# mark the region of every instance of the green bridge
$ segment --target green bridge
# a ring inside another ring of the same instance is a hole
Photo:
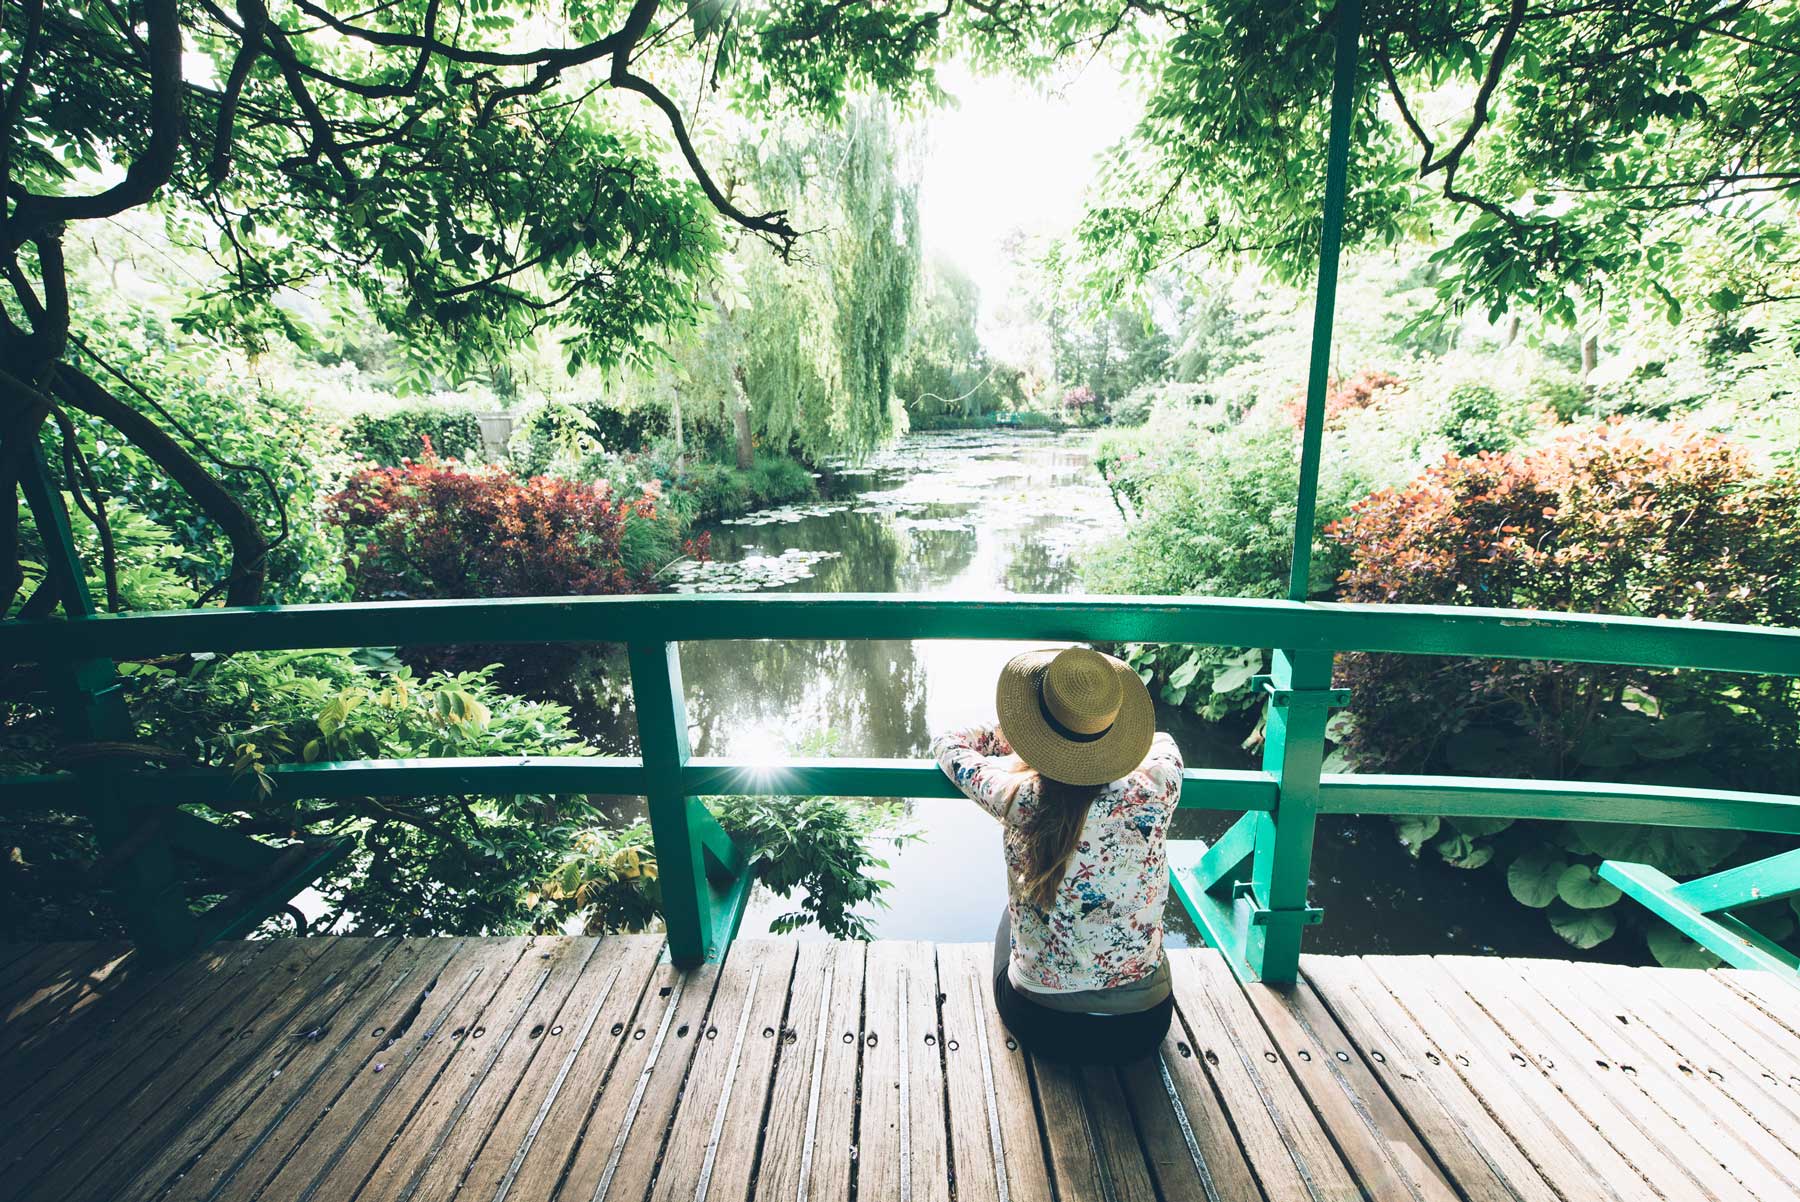
[[[0,657],[50,668],[72,742],[128,741],[130,734],[113,671],[116,660],[189,653],[472,643],[622,643],[628,646],[642,757],[369,760],[277,766],[269,770],[277,797],[296,799],[474,793],[615,794],[647,797],[673,959],[686,964],[720,957],[735,933],[750,885],[740,853],[704,805],[706,795],[765,793],[927,798],[957,796],[932,762],[824,758],[760,765],[690,755],[679,655],[682,642],[729,639],[998,639],[1123,641],[1278,647],[1266,688],[1268,732],[1261,771],[1189,770],[1181,806],[1244,814],[1214,845],[1177,841],[1169,850],[1174,892],[1242,980],[1293,981],[1305,927],[1323,918],[1306,897],[1316,819],[1322,814],[1420,814],[1613,822],[1800,834],[1800,797],[1627,784],[1461,777],[1322,773],[1327,717],[1344,695],[1331,687],[1334,654],[1350,651],[1507,658],[1800,676],[1800,631],[1511,611],[1240,600],[1068,597],[970,601],[841,595],[821,597],[587,597],[306,606],[111,615],[0,625]],[[252,928],[348,850],[347,843],[302,841],[282,850],[224,830],[179,808],[192,802],[222,809],[254,797],[258,782],[223,769],[122,767],[107,758],[72,772],[6,779],[0,803],[89,814],[118,869],[120,907],[141,947],[172,955]],[[1795,957],[1732,915],[1734,909],[1800,894],[1800,851],[1679,884],[1646,865],[1607,862],[1602,875],[1732,965],[1772,970],[1799,982]],[[197,917],[175,887],[174,850],[245,873],[255,885]]]
[[[1244,814],[1216,844],[1172,844],[1169,865],[1175,893],[1241,981],[1294,982],[1305,928],[1323,918],[1306,893],[1319,814],[1430,814],[1651,824],[1800,835],[1800,797],[1589,782],[1322,773],[1336,653],[1490,657],[1800,677],[1800,630],[1480,609],[1333,605],[1307,601],[1347,173],[1361,4],[1344,0],[1337,7],[1334,79],[1289,601],[1066,597],[981,602],[873,596],[716,598],[580,597],[224,609],[116,615],[96,614],[69,532],[68,518],[41,457],[22,476],[66,618],[0,623],[0,660],[45,668],[71,744],[128,743],[132,734],[115,673],[116,660],[183,653],[471,643],[622,643],[628,646],[642,758],[466,759],[313,763],[272,769],[277,794],[291,799],[484,793],[612,793],[647,797],[673,960],[688,965],[721,957],[736,932],[750,885],[741,854],[702,799],[727,792],[948,798],[950,785],[929,762],[833,759],[766,767],[690,756],[679,655],[682,642],[729,639],[1002,639],[1123,641],[1274,648],[1262,771],[1190,771],[1181,805]],[[257,786],[224,770],[132,769],[124,758],[98,758],[71,773],[9,778],[0,784],[0,806],[50,807],[90,816],[104,851],[103,864],[140,948],[167,957],[252,929],[348,850],[347,842],[303,840],[275,849],[180,809],[184,803],[228,807]],[[1800,984],[1796,958],[1743,923],[1732,911],[1800,894],[1800,850],[1679,884],[1645,864],[1606,862],[1601,875],[1733,966],[1770,970]],[[198,916],[175,886],[175,850],[241,875],[244,889]]]

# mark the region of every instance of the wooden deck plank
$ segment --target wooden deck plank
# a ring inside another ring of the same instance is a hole
[[[1270,1039],[1364,1190],[1378,1198],[1410,1198],[1418,1202],[1459,1202],[1455,1192],[1399,1110],[1367,1069],[1325,1007],[1303,981],[1285,991],[1258,984],[1244,985],[1244,991]]]
[[[865,977],[863,1066],[856,1175],[858,1195],[915,1202],[941,1202],[948,1197],[948,1155],[936,999],[939,992],[933,950],[930,944],[875,942],[868,949]]]
[[[402,1158],[404,1170],[412,1167],[412,1156],[424,1155],[466,1091],[508,1043],[521,1014],[542,989],[552,972],[542,957],[553,954],[560,937],[541,937],[507,944],[494,971],[483,975],[435,1027],[421,1033],[418,1052],[384,1069],[383,1094],[370,1110],[353,1138],[340,1148],[299,1196],[350,1202],[390,1155]]]
[[[1618,1088],[1628,1081],[1684,1129],[1752,1193],[1771,1202],[1790,1196],[1789,1187],[1733,1131],[1735,1124],[1720,1122],[1716,1099],[1695,1084],[1691,1065],[1681,1072],[1683,1063],[1640,1044],[1633,1036],[1635,1021],[1607,998],[1598,995],[1589,985],[1560,971],[1567,966],[1551,961],[1520,961],[1511,965],[1542,1008],[1554,1012],[1578,1030],[1621,1074]]]
[[[1176,1021],[1156,1054],[1120,1068],[1120,1079],[1133,1119],[1142,1135],[1148,1164],[1161,1197],[1171,1202],[1261,1202],[1264,1198],[1203,1066],[1204,1062],[1187,1040],[1184,1028]]]
[[[1633,1166],[1598,1132],[1497,1024],[1474,1002],[1444,967],[1424,957],[1363,957],[1402,1006],[1412,1014],[1446,1060],[1493,1111],[1543,1173],[1567,1196],[1590,1196],[1626,1202],[1652,1202],[1658,1195]]]
[[[26,954],[0,970],[0,1005],[7,1008],[0,1011],[0,1015],[7,1013],[13,1004],[43,983],[54,980],[71,967],[88,959],[97,945],[86,941],[60,941],[36,946]]]
[[[1722,968],[1711,970],[1715,978],[1752,1000],[1796,1036],[1800,1036],[1800,989],[1789,982],[1775,979],[1769,974],[1758,971]]]
[[[392,940],[339,940],[327,955],[315,961],[307,981],[296,979],[261,1006],[253,1020],[239,1027],[231,1049],[221,1049],[208,1064],[187,1075],[177,1091],[151,1101],[149,1115],[137,1135],[115,1146],[99,1169],[82,1182],[79,1193],[95,1198],[152,1196],[193,1161],[271,1086],[283,1092],[282,1075],[303,1051],[342,1019],[340,1011],[354,1003],[370,979],[378,976],[397,943]]]
[[[49,978],[36,981],[30,991],[15,997],[0,1009],[0,1060],[11,1055],[15,1049],[48,1028],[71,1019],[91,1006],[129,975],[126,965],[135,963],[132,949],[126,944],[93,944],[90,952],[66,964]]]
[[[569,1146],[558,1141],[560,1132],[578,1133],[622,1048],[630,1041],[630,1028],[664,944],[660,936],[632,935],[607,937],[593,955],[548,1037],[546,1048],[536,1058],[496,1122],[490,1138],[459,1178],[450,1176],[451,1163],[439,1162],[420,1184],[417,1195],[420,1199],[447,1199],[458,1196],[484,1202],[503,1202],[508,1196],[547,1198],[566,1162]]]
[[[1730,1041],[1765,1067],[1767,1078],[1785,1086],[1800,1089],[1800,1040],[1744,995],[1729,986],[1715,974],[1668,970],[1655,974],[1654,983],[1682,1002],[1705,1023],[1713,1038]]]
[[[217,1017],[196,1047],[190,1048],[102,1121],[106,1138],[88,1145],[105,1147],[103,1156],[68,1159],[35,1190],[38,1197],[103,1202],[116,1197],[119,1188],[211,1105],[216,1097],[252,1066],[267,1046],[292,1034],[290,1023],[300,1017],[306,1007],[343,977],[366,972],[365,957],[381,958],[391,944],[372,949],[368,940],[335,940],[307,964],[291,951],[274,966],[274,976]]]
[[[327,939],[303,944],[294,943],[253,954],[214,989],[205,991],[147,1038],[135,1030],[119,1030],[109,1043],[108,1054],[88,1063],[88,1069],[65,1080],[62,1073],[38,1086],[39,1105],[17,1126],[9,1128],[4,1152],[0,1154],[0,1198],[23,1197],[37,1179],[63,1160],[73,1148],[106,1135],[103,1121],[169,1072],[193,1047],[211,1043],[206,1035],[239,1006],[252,1005],[261,997],[259,986],[270,972],[279,972],[283,980],[300,973],[331,946]]]
[[[747,1193],[776,1062],[783,1052],[798,1048],[798,1035],[789,1047],[787,1014],[798,946],[790,940],[750,939],[733,943],[678,1107],[651,1195],[652,1202],[706,1202],[710,1199],[741,1201]]]
[[[87,1089],[105,1088],[108,1082],[127,1069],[135,1057],[158,1045],[189,1012],[245,985],[245,977],[260,956],[271,952],[272,943],[220,945],[192,958],[162,980],[152,995],[157,1004],[129,1005],[140,998],[122,997],[118,1004],[108,1004],[81,1029],[79,1037],[30,1040],[7,1059],[8,1079],[26,1084],[0,1102],[0,1166],[9,1165],[27,1132],[27,1124],[44,1114],[54,1121],[64,1109],[80,1105],[80,1094],[68,1095],[70,1085],[77,1082]]]
[[[1671,1058],[1685,1057],[1722,1092],[1734,1100],[1747,1116],[1777,1140],[1789,1145],[1800,1128],[1800,1094],[1764,1079],[1761,1066],[1728,1041],[1712,1035],[1709,1028],[1672,998],[1666,1002],[1652,972],[1623,969],[1625,976],[1611,970],[1619,966],[1587,965],[1575,970],[1598,989],[1607,990],[1650,1036],[1661,1041]],[[1800,1156],[1793,1156],[1793,1164],[1779,1167],[1795,1184],[1800,1195]]]
[[[1278,1196],[1310,1197],[1317,1200],[1361,1197],[1361,1189],[1263,1030],[1262,1025],[1218,952],[1208,949],[1170,952],[1179,1005],[1213,1015],[1212,1035],[1205,1047],[1224,1070],[1229,1058],[1236,1059],[1238,1083],[1232,1088],[1239,1102],[1231,1107],[1234,1115],[1261,1111],[1268,1116],[1279,1147],[1250,1156],[1253,1166],[1269,1165],[1286,1177],[1288,1170],[1279,1169],[1279,1159],[1286,1156],[1304,1191],[1282,1195],[1265,1181],[1265,1188]],[[1266,1133],[1257,1142],[1266,1145]]]
[[[990,1024],[992,948],[983,944],[940,945],[937,950],[939,987],[944,999],[942,1010],[946,1087],[953,1167],[958,1202],[1008,1202],[1018,1195],[1008,1167],[1009,1138],[1029,1140],[1027,1148],[1012,1150],[1012,1159],[1028,1174],[1035,1160],[1035,1187],[1048,1194],[1041,1144],[1034,1121],[1028,1131],[1008,1130],[1001,1092],[1006,1056],[1014,1059],[1011,1087],[1015,1106],[1022,1097],[1026,1116],[1032,1115],[1028,1070],[1015,1042]]]
[[[401,1028],[462,944],[456,939],[405,940],[356,986],[352,997],[326,1026],[297,1028],[296,1054],[238,1114],[216,1130],[191,1129],[177,1145],[174,1171],[158,1179],[155,1165],[131,1187],[128,1196],[150,1199],[162,1196],[169,1202],[193,1202],[225,1190],[234,1179],[250,1193],[265,1183],[309,1130],[319,1114],[332,1106],[344,1088]]]
[[[1590,1123],[1666,1195],[1678,1183],[1682,1194],[1728,1202],[1746,1202],[1754,1196],[1728,1172],[1721,1161],[1651,1101],[1605,1053],[1573,1025],[1528,992],[1523,981],[1506,962],[1484,957],[1440,958],[1480,1001],[1483,1008],[1506,1030],[1523,1053],[1564,1092]]]
[[[683,1083],[720,977],[719,965],[707,965],[688,971],[660,965],[630,1031],[628,1041],[583,1131],[561,1133],[568,1137],[580,1136],[565,1182],[556,1196],[569,1202],[637,1202],[644,1197],[668,1126],[668,1119]],[[515,1198],[547,1198],[556,1178],[548,1176],[542,1194],[514,1187]]]
[[[1347,1034],[1355,1041],[1366,1065],[1407,1116],[1445,1170],[1471,1202],[1501,1202],[1506,1199],[1553,1202],[1559,1194],[1427,1036],[1364,962],[1354,957],[1307,956],[1302,959],[1302,973]]]
[[[448,1199],[458,1194],[488,1202],[503,1190],[510,1192],[512,1178],[568,1090],[574,1090],[583,1116],[593,1093],[579,1094],[583,1081],[597,1086],[598,1079],[586,1077],[583,1066],[597,1061],[602,1076],[621,1042],[609,1029],[631,1018],[663,942],[657,936],[609,936],[598,943],[554,1016],[532,1020],[547,1023],[536,1053],[505,1099],[481,1146],[470,1148],[467,1135],[439,1150],[412,1193],[418,1199]],[[462,1123],[473,1130],[474,1121],[466,1116]],[[486,1100],[471,1109],[486,1107]]]
[[[415,1194],[428,1171],[443,1164],[445,1177],[453,1184],[487,1138],[499,1114],[599,944],[596,938],[563,936],[534,940],[482,1019],[488,1034],[465,1041],[358,1194],[375,1199],[408,1197]]]
[[[317,1120],[263,1187],[262,1197],[298,1201],[319,1196],[322,1202],[341,1202],[343,1195],[323,1194],[318,1187],[327,1176],[336,1174],[349,1156],[362,1165],[382,1153],[414,1103],[427,1091],[447,1058],[478,1023],[482,1008],[510,975],[524,951],[524,940],[496,938],[468,940],[440,975],[438,987],[425,998],[416,1015],[378,1043],[376,1052],[360,1061],[359,1070],[332,1102],[316,1109],[309,1098],[299,1121]],[[255,1195],[256,1186],[241,1173],[222,1196],[245,1199]]]
[[[54,1202],[728,1202],[929,1202],[1337,1202],[1789,1202],[1800,1193],[1800,1047],[1776,1002],[1738,976],[1473,958],[1308,957],[1292,990],[1239,985],[1213,951],[1172,952],[1178,1019],[1158,1054],[1119,1068],[1068,1068],[1028,1057],[993,1010],[988,946],[741,940],[723,965],[684,971],[658,963],[659,936],[285,941],[232,945],[144,975],[117,949],[68,945],[13,957],[21,989],[0,1043],[29,1026],[0,1067],[38,1069],[0,1127],[0,1199]]]
[[[793,981],[788,1023],[796,1035],[794,1050],[780,1059],[773,1084],[762,1158],[752,1192],[757,1202],[802,1202],[849,1197],[856,1138],[857,1084],[863,1048],[862,1015],[866,945],[861,943],[802,944]]]

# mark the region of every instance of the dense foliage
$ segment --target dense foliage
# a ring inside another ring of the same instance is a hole
[[[873,874],[888,865],[871,851],[870,843],[880,835],[900,843],[909,836],[896,829],[898,814],[892,807],[836,797],[731,796],[707,799],[718,821],[749,853],[748,868],[759,886],[784,899],[799,893],[798,908],[771,919],[770,930],[784,934],[811,924],[839,939],[873,939],[870,910],[880,908],[888,882]],[[526,901],[538,908],[540,929],[559,930],[576,921],[588,934],[644,929],[662,910],[651,828],[641,823],[621,831],[598,830],[581,833],[555,870]]]
[[[435,405],[415,404],[384,413],[359,413],[352,418],[343,435],[345,449],[353,458],[385,467],[398,466],[406,461],[420,459],[429,454],[465,461],[480,461],[483,443],[480,421],[472,412]]]
[[[1379,491],[1359,502],[1330,532],[1349,554],[1340,596],[1355,602],[1475,605],[1787,626],[1800,623],[1800,594],[1791,569],[1800,553],[1800,478],[1760,472],[1742,450],[1720,439],[1677,427],[1654,429],[1617,422],[1573,429],[1536,450],[1446,459],[1406,486]],[[1332,729],[1352,763],[1367,770],[1646,781],[1791,793],[1800,790],[1800,694],[1791,681],[1597,666],[1351,654],[1340,657],[1339,682],[1351,688],[1351,705]],[[1771,851],[1770,840],[1733,833],[1642,830],[1577,823],[1572,833],[1546,825],[1449,819],[1405,823],[1402,837],[1462,867],[1479,867],[1502,852],[1522,901],[1551,908],[1550,920],[1570,942],[1591,947],[1612,934],[1617,890],[1584,882],[1579,900],[1557,902],[1521,883],[1589,867],[1605,856],[1646,861],[1679,877],[1711,870],[1735,854]]]
[[[429,457],[402,467],[359,470],[332,501],[333,516],[345,531],[356,596],[369,599],[563,595],[654,591],[655,574],[680,552],[672,523],[660,515],[655,495],[615,496],[607,486],[554,476],[519,477],[500,467],[471,468]]]

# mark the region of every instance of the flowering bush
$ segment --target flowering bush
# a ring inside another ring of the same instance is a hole
[[[1341,425],[1349,415],[1369,408],[1386,398],[1405,391],[1406,383],[1398,375],[1378,369],[1364,369],[1353,376],[1333,382],[1327,393],[1324,410],[1326,427]],[[1287,403],[1284,410],[1295,427],[1304,426],[1305,400],[1301,395]]]
[[[609,486],[549,476],[522,479],[501,468],[468,468],[430,453],[429,441],[425,458],[396,467],[358,471],[331,501],[332,514],[345,532],[356,593],[360,598],[431,597],[440,598],[656,592],[655,573],[678,553],[676,526],[663,512],[652,489],[634,497],[614,496]]]
[[[1327,531],[1350,552],[1339,593],[1346,601],[1520,608],[1770,625],[1800,624],[1800,478],[1791,472],[1761,475],[1741,448],[1683,427],[1642,427],[1616,422],[1569,432],[1538,450],[1445,459],[1407,486],[1375,492]],[[1346,717],[1333,727],[1349,760],[1369,770],[1634,781],[1790,792],[1800,785],[1800,693],[1790,681],[1603,666],[1355,654],[1340,659],[1340,682],[1353,690]],[[1418,852],[1429,845],[1449,863],[1474,869],[1504,854],[1515,897],[1543,909],[1565,940],[1589,948],[1614,935],[1617,890],[1591,879],[1592,864],[1605,857],[1646,860],[1675,875],[1693,875],[1773,847],[1735,833],[1649,830],[1603,824],[1511,824],[1507,820],[1428,819],[1402,823],[1401,836]],[[1683,960],[1693,953],[1658,927],[1651,944],[1660,959]]]

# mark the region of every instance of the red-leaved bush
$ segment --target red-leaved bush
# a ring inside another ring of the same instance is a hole
[[[1762,474],[1739,446],[1681,426],[1637,426],[1616,422],[1570,432],[1540,449],[1445,460],[1408,485],[1369,495],[1327,531],[1351,553],[1338,593],[1343,601],[1521,608],[1768,625],[1800,624],[1800,481],[1792,472]],[[1780,743],[1792,742],[1794,690],[1787,682],[1696,678],[1691,674],[1515,661],[1454,660],[1359,654],[1342,657],[1339,675],[1352,690],[1349,754],[1368,770],[1453,770],[1510,776],[1601,775],[1720,751],[1759,724]],[[1661,722],[1683,708],[1717,716],[1716,730],[1690,718],[1679,743]],[[1731,775],[1751,771],[1738,744]]]
[[[444,598],[655,592],[654,573],[674,553],[674,526],[659,513],[656,496],[613,497],[607,487],[548,475],[522,479],[498,467],[469,467],[433,456],[428,445],[425,457],[398,467],[359,470],[331,501],[331,516],[342,526],[352,559],[350,575],[358,598]]]
[[[1377,369],[1363,369],[1353,376],[1335,381],[1326,394],[1324,416],[1326,427],[1339,426],[1348,415],[1371,407],[1387,397],[1405,391],[1405,381],[1392,373]],[[1296,427],[1304,426],[1305,410],[1304,395],[1287,402],[1285,412]]]

